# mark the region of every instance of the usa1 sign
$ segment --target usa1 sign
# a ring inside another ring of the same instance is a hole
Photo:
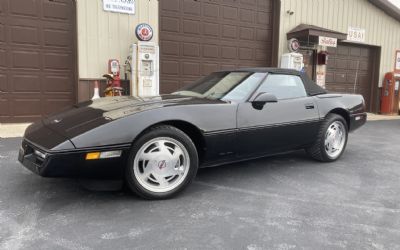
[[[334,38],[321,36],[319,38],[319,44],[320,46],[333,47],[337,47],[337,38]]]
[[[103,0],[103,8],[105,11],[109,11],[113,12],[129,14],[135,14],[135,0]]]
[[[347,40],[351,41],[360,42],[365,42],[365,29],[352,27],[349,27],[348,29],[348,33]]]

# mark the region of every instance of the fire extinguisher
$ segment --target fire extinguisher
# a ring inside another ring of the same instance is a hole
[[[122,96],[123,88],[121,87],[120,70],[120,64],[118,60],[114,59],[110,59],[108,63],[108,74],[104,74],[103,77],[107,78],[107,83],[106,88],[104,92],[105,96]]]

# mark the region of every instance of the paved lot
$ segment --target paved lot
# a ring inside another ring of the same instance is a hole
[[[124,191],[102,192],[85,190],[76,180],[46,179],[38,177],[26,170],[16,162],[19,139],[0,139],[0,249],[215,249],[400,249],[400,120],[368,122],[366,126],[352,134],[345,155],[337,163],[321,164],[308,159],[302,152],[227,166],[201,170],[195,182],[184,194],[173,200],[161,201],[144,201]]]

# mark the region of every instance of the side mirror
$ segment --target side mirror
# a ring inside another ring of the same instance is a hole
[[[274,94],[262,92],[256,96],[252,102],[253,107],[256,109],[260,110],[264,107],[266,103],[274,103],[278,102],[278,100],[277,98]]]

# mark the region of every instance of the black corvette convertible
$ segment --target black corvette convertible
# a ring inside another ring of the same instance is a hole
[[[365,104],[362,96],[346,94],[328,94],[299,71],[264,68],[257,68],[213,73],[172,94],[146,98],[132,97],[112,97],[81,103],[65,111],[42,120],[33,124],[26,130],[19,154],[19,161],[33,172],[46,177],[77,177],[111,179],[125,179],[131,190],[147,199],[166,198],[171,197],[184,189],[195,177],[198,167],[204,167],[251,159],[304,148],[312,158],[322,162],[336,161],[343,153],[347,143],[348,133],[362,126],[366,122]]]

